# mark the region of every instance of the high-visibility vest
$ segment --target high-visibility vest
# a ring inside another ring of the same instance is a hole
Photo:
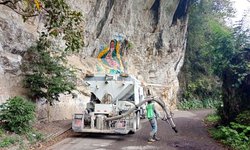
[[[146,107],[147,113],[147,118],[150,119],[154,118],[155,117],[154,110],[154,106],[152,102],[150,105],[149,103]]]

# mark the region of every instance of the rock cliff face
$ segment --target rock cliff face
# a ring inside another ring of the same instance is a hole
[[[81,11],[84,17],[84,27],[85,45],[79,56],[70,56],[69,61],[78,68],[82,70],[83,76],[87,72],[99,72],[98,67],[93,59],[98,57],[100,52],[108,46],[111,40],[120,41],[129,41],[130,45],[123,60],[126,64],[126,71],[130,74],[134,75],[159,96],[162,96],[165,101],[174,106],[176,102],[179,85],[177,76],[183,63],[186,43],[187,15],[187,0],[118,0],[87,0],[83,1],[75,0],[68,0],[69,5],[74,9]],[[23,24],[21,17],[16,14],[4,6],[0,6],[0,99],[0,103],[4,102],[7,98],[17,95],[25,95],[25,91],[21,86],[22,73],[20,68],[22,57],[28,47],[33,44],[38,36],[36,31],[39,26],[39,22],[35,19]],[[76,111],[81,111],[89,98],[79,93],[78,99],[74,99],[67,97],[62,97],[62,101],[56,104],[51,111],[51,115],[52,119],[59,119],[70,118],[72,113]],[[40,105],[43,102],[39,102],[39,110],[43,114],[42,108],[47,109],[44,105]],[[41,114],[40,118],[43,118]]]

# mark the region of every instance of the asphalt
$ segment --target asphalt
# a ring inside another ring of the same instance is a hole
[[[119,150],[117,149],[126,150],[156,150],[154,149],[164,150],[223,150],[227,149],[209,137],[206,127],[203,121],[204,117],[208,114],[214,112],[211,110],[199,110],[195,111],[176,111],[174,117],[175,122],[179,131],[177,134],[172,130],[166,122],[159,120],[158,125],[159,130],[158,135],[161,139],[160,141],[149,143],[147,141],[151,127],[148,121],[143,121],[141,130],[133,134],[121,136],[122,135],[114,135],[88,134],[69,136],[61,140],[54,143],[50,146],[45,147],[46,150],[86,150],[107,150]]]

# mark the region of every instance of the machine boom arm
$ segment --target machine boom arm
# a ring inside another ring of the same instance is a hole
[[[158,99],[156,99],[152,97],[146,99],[145,100],[140,102],[136,105],[127,111],[127,112],[117,116],[106,118],[106,121],[108,121],[120,119],[125,117],[129,115],[135,111],[136,109],[144,104],[149,101],[154,101],[160,105],[165,113],[166,117],[166,121],[169,123],[172,128],[176,133],[178,132],[176,128],[176,125],[174,123],[171,115],[168,111],[166,107],[165,103]]]

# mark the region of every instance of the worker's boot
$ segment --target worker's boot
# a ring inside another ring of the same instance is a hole
[[[155,142],[156,140],[154,138],[150,137],[148,140],[148,142]]]
[[[156,141],[160,141],[160,138],[155,135],[157,134],[154,134],[153,139]]]
[[[152,132],[151,131],[150,136],[148,140],[148,142],[155,142],[156,140],[155,141],[154,136]]]

